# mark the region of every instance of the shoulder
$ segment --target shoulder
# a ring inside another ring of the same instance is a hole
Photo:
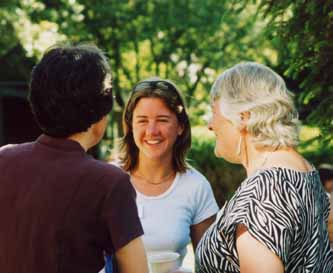
[[[300,176],[298,180],[295,176],[299,173],[295,172],[288,172],[293,170],[291,170],[280,168],[272,168],[270,169],[260,170],[256,173],[248,178],[244,181],[242,183],[235,193],[236,200],[248,201],[252,200],[256,200],[260,202],[273,203],[280,207],[284,209],[288,209],[287,203],[292,206],[299,206],[301,198],[300,193],[300,187],[305,184],[302,176]]]
[[[207,179],[204,175],[194,168],[193,167],[189,167],[184,173],[181,173],[182,178],[188,180],[192,181],[192,183],[199,184],[203,184],[207,183],[209,184]]]
[[[209,182],[205,176],[193,167],[188,168],[184,173],[180,173],[180,183],[190,191],[193,193],[193,192],[197,192],[202,193],[207,191],[211,191],[211,186]]]
[[[31,148],[33,143],[28,142],[30,143],[16,144],[10,144],[0,147],[0,157],[2,158],[6,157],[17,156],[18,154],[30,149]]]
[[[99,160],[97,160],[89,156],[84,159],[80,165],[79,169],[85,174],[85,180],[92,180],[96,182],[95,187],[100,186],[105,193],[109,193],[122,188],[131,188],[131,185],[129,175],[120,168],[112,164]]]
[[[218,212],[218,206],[215,199],[213,191],[210,184],[203,174],[193,168],[187,170],[184,176],[186,177],[186,186],[183,187],[183,191],[187,196],[186,200],[187,204],[190,208],[192,215],[191,225],[195,225],[200,223],[206,219],[214,215]]]
[[[116,180],[129,179],[129,175],[125,172],[118,166],[100,160],[94,159],[90,157],[86,164],[89,164],[92,172],[96,172],[101,178],[105,177],[107,179],[111,178],[114,180]]]
[[[286,181],[291,182],[295,182],[299,173],[299,172],[282,168],[277,168],[273,167],[275,168],[266,169],[257,171],[256,173],[245,180],[246,181],[246,185],[254,185],[258,187],[269,187],[274,186],[274,188],[286,186]],[[293,187],[293,183],[289,183],[288,185],[289,187]]]
[[[1,146],[0,149],[0,153],[3,154],[13,152],[11,151],[15,150],[15,148],[16,148],[20,145],[14,144],[7,144],[9,145]]]

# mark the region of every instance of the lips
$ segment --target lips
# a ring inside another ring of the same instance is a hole
[[[158,144],[162,142],[162,140],[146,140],[145,142],[150,145],[154,145]]]

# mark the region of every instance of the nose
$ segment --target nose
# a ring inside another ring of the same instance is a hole
[[[154,135],[158,134],[158,130],[159,131],[157,123],[153,121],[151,121],[148,124],[147,128],[146,126],[146,134],[149,135]]]

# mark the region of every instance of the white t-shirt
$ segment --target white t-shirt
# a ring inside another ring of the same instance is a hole
[[[166,250],[178,252],[181,256],[181,262],[186,254],[186,247],[190,240],[190,226],[197,224],[217,213],[218,207],[210,185],[206,178],[196,170],[192,168],[183,173],[177,173],[175,179],[169,189],[159,196],[147,196],[137,191],[137,203],[139,215],[144,231],[143,241],[147,252],[150,251],[157,251]]]

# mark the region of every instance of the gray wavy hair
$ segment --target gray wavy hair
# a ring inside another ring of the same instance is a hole
[[[236,125],[240,126],[242,112],[249,112],[250,116],[246,130],[253,136],[253,140],[255,144],[266,147],[272,147],[275,149],[279,147],[292,147],[298,145],[299,125],[298,113],[294,105],[293,98],[293,94],[289,92],[283,79],[269,67],[253,62],[244,62],[238,64],[222,73],[217,79],[212,87],[211,94],[211,102],[219,100],[221,113]]]

